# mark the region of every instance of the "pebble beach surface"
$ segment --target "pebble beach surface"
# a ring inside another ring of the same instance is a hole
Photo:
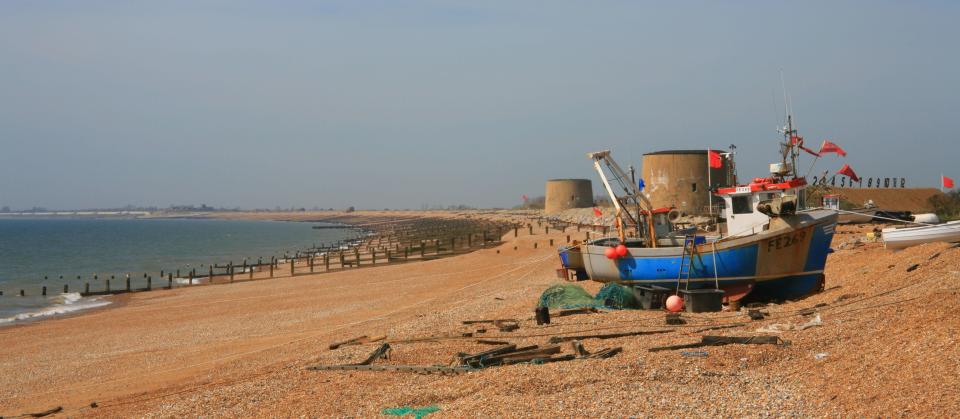
[[[437,406],[431,417],[656,416],[946,416],[960,409],[960,355],[954,331],[960,330],[960,248],[931,243],[895,253],[861,239],[869,227],[839,227],[827,267],[827,290],[810,298],[760,307],[770,315],[752,322],[744,310],[685,315],[686,325],[667,326],[660,311],[608,311],[554,318],[550,325],[537,326],[532,313],[542,290],[558,282],[556,250],[547,245],[549,238],[561,242],[571,233],[535,228],[534,233],[506,234],[503,245],[445,259],[288,278],[130,294],[105,309],[0,329],[0,415],[5,417],[63,406],[62,416],[220,417],[225,416],[378,416],[387,408]],[[328,344],[364,335],[385,335],[392,348],[389,359],[376,361],[377,365],[449,365],[459,352],[475,353],[491,347],[477,342],[477,338],[543,345],[554,336],[657,330],[668,333],[581,342],[589,352],[619,345],[624,351],[609,359],[582,359],[547,364],[495,367],[459,375],[364,371],[311,371],[306,367],[361,362],[379,343],[329,348]],[[696,342],[704,334],[735,336],[777,334],[786,345],[732,345],[702,348],[694,357],[682,350],[649,352],[650,347]],[[511,332],[462,324],[463,320],[517,318],[521,328]],[[581,282],[588,291],[596,292],[602,284]],[[823,324],[798,330],[818,316]]]

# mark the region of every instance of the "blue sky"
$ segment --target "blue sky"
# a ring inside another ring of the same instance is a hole
[[[541,195],[547,178],[586,177],[598,182],[584,153],[611,148],[622,165],[638,164],[643,152],[675,148],[723,148],[736,143],[741,178],[759,176],[776,156],[776,127],[783,115],[780,69],[784,74],[801,134],[815,144],[828,137],[849,151],[847,159],[822,158],[815,171],[836,170],[848,162],[861,176],[906,177],[911,186],[936,186],[940,171],[960,178],[955,124],[960,94],[960,59],[957,52],[959,5],[949,2],[645,2],[389,1],[377,2],[239,1],[87,2],[6,0],[0,6],[0,206],[70,208],[199,203],[231,207],[310,207],[419,208],[422,204],[515,205],[522,194]]]

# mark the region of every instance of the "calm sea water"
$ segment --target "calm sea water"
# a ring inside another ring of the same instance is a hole
[[[0,219],[0,298],[0,324],[63,313],[106,304],[101,298],[81,298],[73,292],[82,290],[84,282],[91,282],[91,290],[101,289],[104,280],[113,275],[117,279],[110,285],[115,288],[123,287],[123,279],[127,273],[140,282],[145,272],[153,277],[153,286],[165,286],[167,281],[158,279],[160,271],[173,272],[180,268],[183,277],[193,267],[201,274],[209,264],[241,263],[245,258],[252,262],[261,257],[268,261],[271,256],[281,257],[309,247],[355,238],[356,232],[344,229],[312,229],[313,223],[187,219]],[[48,295],[44,298],[40,294],[43,285],[48,286]],[[61,294],[64,283],[69,286],[70,294]],[[26,297],[18,297],[20,289],[26,290]]]

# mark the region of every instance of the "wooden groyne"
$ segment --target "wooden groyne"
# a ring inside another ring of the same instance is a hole
[[[238,261],[219,261],[194,267],[109,277],[96,275],[62,276],[52,281],[47,277],[33,285],[0,291],[0,297],[47,295],[47,291],[77,292],[84,296],[109,295],[202,285],[218,284],[315,274],[449,257],[500,244],[503,237],[516,236],[521,228],[528,227],[532,229],[532,224],[485,219],[407,217],[403,219],[375,219],[356,217],[345,221],[333,220],[320,220],[326,222],[341,222],[341,225],[321,227],[353,229],[358,233],[355,238],[287,252],[283,254]]]

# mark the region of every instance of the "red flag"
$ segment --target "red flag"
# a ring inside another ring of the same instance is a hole
[[[942,186],[947,189],[951,189],[954,188],[954,180],[946,176],[942,176]]]
[[[528,196],[525,194],[522,195],[522,200],[525,202],[529,200]]]
[[[709,167],[715,169],[722,168],[723,164],[721,155],[718,151],[708,150],[709,154]]]
[[[832,152],[837,154],[842,157],[846,157],[847,153],[841,148],[837,145],[833,143],[828,140],[824,140],[824,141],[819,151],[820,154]]]
[[[837,173],[837,174],[841,174],[847,176],[852,180],[855,182],[859,182],[860,179],[853,170],[848,164],[845,164]]]
[[[598,217],[602,217],[602,213],[600,209],[596,207],[594,207],[593,210],[595,216]]]
[[[791,145],[802,145],[803,143],[803,137],[797,136],[798,135],[793,135],[790,137]]]

